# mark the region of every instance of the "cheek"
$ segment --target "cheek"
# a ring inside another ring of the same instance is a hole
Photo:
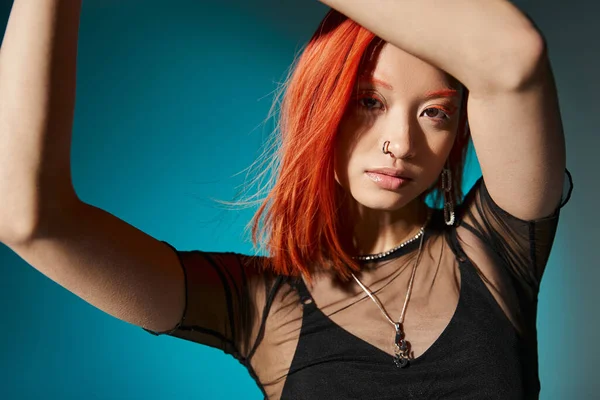
[[[424,183],[428,186],[435,182],[445,166],[453,146],[456,136],[449,133],[441,133],[441,135],[428,140],[428,144],[429,154],[423,156],[420,160],[423,173],[422,177]]]
[[[335,178],[337,182],[343,186],[347,185],[348,177],[348,169],[350,161],[351,155],[351,151],[348,149],[351,147],[347,137],[342,129],[340,129],[337,134],[335,142],[334,153],[334,166]]]
[[[446,134],[439,136],[441,137],[430,141],[430,148],[437,158],[441,158],[445,159],[449,154],[452,148],[455,139],[455,135]]]
[[[368,138],[366,136],[368,129],[365,128],[351,117],[345,117],[341,122],[336,137],[334,151],[334,164],[336,179],[340,184],[345,185],[348,179],[348,172],[352,167],[353,161],[360,157],[361,149]]]
[[[427,143],[426,147],[431,152],[431,156],[437,158],[444,158],[449,155],[456,139],[456,121],[451,126],[445,127],[441,130],[431,129],[425,132],[424,136]]]

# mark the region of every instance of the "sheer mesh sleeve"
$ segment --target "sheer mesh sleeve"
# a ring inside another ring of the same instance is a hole
[[[460,210],[463,215],[458,215],[460,226],[465,228],[472,233],[483,242],[494,259],[506,269],[511,278],[521,300],[536,301],[542,276],[550,254],[556,232],[560,211],[570,198],[573,186],[572,179],[569,171],[565,170],[565,185],[560,203],[551,215],[536,220],[526,221],[513,216],[498,206],[490,196],[484,181],[481,177],[466,196]]]
[[[217,348],[239,359],[245,359],[257,327],[260,305],[265,296],[260,289],[264,280],[258,272],[262,258],[234,253],[213,253],[198,251],[178,251],[166,242],[177,254],[184,272],[185,280],[186,299],[184,311],[181,320],[171,331],[156,332],[143,328],[148,332],[155,335],[168,335]]]

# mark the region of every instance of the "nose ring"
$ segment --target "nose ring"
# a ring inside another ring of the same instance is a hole
[[[382,151],[384,154],[388,154],[392,156],[393,156],[393,153],[390,151],[389,150],[390,141],[385,141],[383,144]]]

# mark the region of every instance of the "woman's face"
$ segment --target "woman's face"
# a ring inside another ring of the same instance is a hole
[[[385,43],[373,68],[360,72],[352,98],[341,122],[336,140],[335,161],[336,181],[347,191],[358,204],[370,209],[392,211],[402,208],[435,183],[451,150],[456,134],[460,112],[461,86],[448,74],[389,44]],[[387,150],[393,154],[384,154],[383,149],[386,141],[390,141]]]

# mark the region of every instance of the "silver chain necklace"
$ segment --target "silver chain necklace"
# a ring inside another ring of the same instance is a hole
[[[376,298],[357,277],[352,272],[351,274],[357,283],[375,303],[386,318],[395,328],[394,348],[395,350],[393,359],[396,366],[402,368],[406,367],[409,363],[409,359],[410,343],[405,340],[403,325],[405,313],[412,290],[417,266],[419,262],[422,250],[425,227],[429,220],[429,215],[427,220],[416,236],[408,241],[387,252],[379,254],[391,253],[410,242],[416,240],[420,235],[420,240],[418,253],[412,269],[411,275],[408,286],[406,295],[400,317],[397,323],[393,321],[377,297]]]

